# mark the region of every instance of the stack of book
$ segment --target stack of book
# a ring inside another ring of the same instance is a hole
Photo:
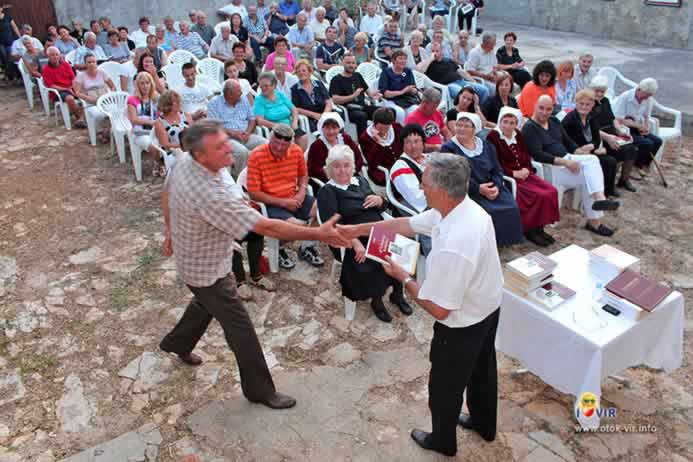
[[[637,272],[627,269],[617,276],[606,285],[603,295],[603,299],[610,305],[620,310],[636,320],[639,320],[654,310],[672,291],[672,289],[657,283],[646,278]]]
[[[608,244],[605,244],[594,249],[589,252],[589,264],[591,273],[597,276],[598,279],[605,281],[611,280],[627,269],[636,272],[640,272],[640,259],[622,251]]]
[[[553,272],[558,264],[554,261],[536,251],[507,263],[504,270],[504,284],[507,289],[538,304],[550,312],[575,294],[573,290],[553,280]]]

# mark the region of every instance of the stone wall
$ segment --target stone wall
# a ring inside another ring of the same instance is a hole
[[[648,5],[642,0],[488,0],[483,14],[493,18],[511,23],[572,32],[582,32],[596,36],[627,41],[632,41],[660,47],[693,49],[693,9],[691,0],[683,0],[681,8]]]

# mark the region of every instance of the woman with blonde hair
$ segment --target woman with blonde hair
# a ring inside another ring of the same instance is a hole
[[[368,34],[365,32],[358,32],[354,37],[354,45],[351,49],[352,54],[355,56],[357,66],[364,62],[370,62],[372,59],[372,50],[367,46],[368,40]]]
[[[159,152],[152,145],[152,130],[158,117],[158,111],[157,107],[159,99],[159,95],[152,77],[148,72],[139,72],[134,79],[134,95],[130,96],[127,101],[127,116],[133,127],[134,138],[131,142],[140,150],[145,150],[156,159],[159,159]],[[161,170],[157,165],[153,172],[153,176],[158,176]]]
[[[310,62],[306,60],[301,60],[296,64],[295,73],[299,80],[291,89],[291,98],[300,115],[308,117],[311,132],[317,131],[317,123],[323,113],[333,111],[333,105],[331,97],[324,84],[319,80],[313,77],[314,68]]]
[[[159,99],[159,108],[160,114],[154,126],[156,137],[161,148],[169,154],[174,154],[175,151],[181,150],[181,141],[183,132],[187,129],[193,119],[191,114],[182,112],[182,98],[178,92],[171,90],[163,92]],[[161,176],[166,176],[166,170],[163,161],[160,157],[159,172]]]
[[[555,89],[557,102],[562,111],[569,112],[575,109],[575,98],[577,91],[577,84],[573,78],[574,74],[574,64],[570,61],[562,61],[557,67],[557,73]]]
[[[430,52],[423,47],[424,36],[421,31],[416,30],[411,33],[409,45],[403,49],[407,56],[407,67],[411,69],[415,69],[421,72],[425,72],[426,68],[426,62],[430,56]]]

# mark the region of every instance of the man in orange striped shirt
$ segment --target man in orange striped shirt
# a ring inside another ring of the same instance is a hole
[[[315,198],[306,194],[308,181],[308,173],[302,149],[298,145],[293,143],[294,130],[286,124],[276,124],[273,128],[269,143],[257,147],[250,154],[247,166],[247,189],[251,199],[265,204],[270,218],[286,220],[292,223],[310,226],[316,219],[316,205]],[[315,241],[302,241],[298,256],[314,266],[322,266],[324,262],[317,249]],[[291,269],[296,265],[282,247],[279,251],[279,263],[282,268]]]

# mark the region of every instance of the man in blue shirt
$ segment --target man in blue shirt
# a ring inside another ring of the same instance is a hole
[[[293,54],[297,59],[306,55],[312,59],[312,50],[314,46],[314,36],[313,31],[307,26],[307,15],[301,11],[296,18],[296,24],[290,28],[287,38],[290,44],[291,50]]]
[[[295,25],[296,21],[296,17],[300,10],[297,0],[282,0],[279,4],[279,8],[280,18],[284,19],[289,26]]]

